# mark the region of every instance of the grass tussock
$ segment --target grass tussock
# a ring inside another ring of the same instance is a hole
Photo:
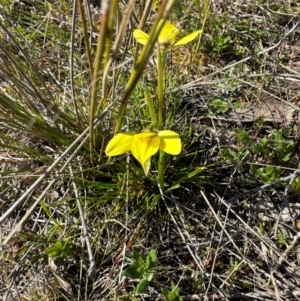
[[[297,1],[267,3],[262,1],[153,1],[53,1],[29,0],[23,1],[1,0],[0,5],[0,253],[0,294],[4,300],[246,300],[299,300],[299,216],[299,95],[300,67],[299,20],[300,6]],[[169,20],[178,30],[176,37],[163,39],[161,34],[166,28],[162,20]],[[152,152],[135,143],[135,135],[142,135],[141,140],[157,150]],[[194,33],[193,38],[177,46],[178,41]],[[122,146],[125,131],[127,148]],[[149,151],[151,161],[143,155]]]

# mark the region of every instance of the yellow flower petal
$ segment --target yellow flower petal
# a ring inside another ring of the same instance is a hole
[[[178,41],[174,46],[178,46],[189,43],[191,41],[195,39],[202,31],[203,30],[199,30],[197,31],[196,31],[186,36]]]
[[[170,130],[159,131],[158,135],[160,139],[160,144],[159,148],[165,152],[174,155],[178,155],[181,151],[181,140],[178,133],[175,132]]]
[[[160,139],[155,133],[149,132],[146,132],[134,135],[131,147],[131,151],[133,155],[140,163],[143,167],[145,172],[145,167],[144,167],[147,160],[157,152],[160,144]]]
[[[149,172],[151,164],[151,157],[142,165],[145,175],[146,176],[147,176]]]
[[[131,146],[135,133],[133,132],[126,132],[124,133],[120,133],[116,135],[111,139],[106,147],[105,152],[106,156],[115,156],[123,154],[131,150]]]
[[[149,38],[149,35],[143,31],[138,29],[134,30],[134,31],[133,35],[137,42],[143,45],[145,45]]]
[[[159,44],[163,45],[164,44],[170,44],[166,46],[168,46],[174,44],[175,40],[176,37],[179,32],[179,30],[175,27],[168,21],[166,21],[160,33],[158,38],[159,42]]]

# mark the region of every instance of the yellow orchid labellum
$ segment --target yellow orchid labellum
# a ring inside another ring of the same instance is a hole
[[[175,41],[177,34],[178,36],[179,30],[168,21],[166,21],[159,35],[158,39],[158,43],[166,48],[169,48],[169,46],[174,46],[172,47],[183,45],[188,43],[196,38],[202,31],[203,30],[198,30],[188,35],[181,39],[176,43],[175,42]],[[135,29],[133,35],[137,42],[143,45],[145,45],[148,39],[149,39],[149,35],[143,31],[139,29]]]
[[[125,153],[130,151],[133,155],[139,162],[142,166],[146,176],[149,171],[151,163],[151,157],[157,153],[159,149],[171,155],[178,155],[181,151],[181,140],[178,133],[170,130],[164,130],[156,133],[147,131],[139,133],[132,132],[128,132],[120,133],[114,136],[109,142],[106,148],[105,152],[107,156],[114,156],[121,155]]]

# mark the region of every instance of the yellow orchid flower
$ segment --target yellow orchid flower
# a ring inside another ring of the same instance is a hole
[[[111,139],[106,148],[105,152],[107,156],[115,156],[123,154],[130,151],[133,155],[140,163],[142,166],[146,176],[149,171],[151,163],[151,157],[157,153],[159,149],[166,153],[174,155],[178,155],[181,151],[181,140],[178,133],[170,130],[164,130],[156,133],[152,132],[143,132],[139,133],[131,132],[120,133],[116,135]]]
[[[176,43],[175,44],[175,39],[179,32],[179,30],[168,21],[166,21],[159,35],[158,40],[158,41],[160,45],[166,47],[164,48],[169,48],[169,46],[174,46],[172,47],[178,46],[189,43],[191,41],[197,37],[202,31],[203,30],[198,30],[188,35],[181,39]],[[149,37],[149,35],[143,31],[138,29],[135,29],[133,35],[137,42],[138,42],[143,45],[145,45]]]

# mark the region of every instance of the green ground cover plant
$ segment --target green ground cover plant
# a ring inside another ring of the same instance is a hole
[[[283,300],[298,300],[300,276],[299,270],[299,147],[300,141],[298,116],[299,106],[300,56],[299,21],[300,5],[297,1],[266,3],[262,1],[224,1],[130,0],[74,1],[52,0],[0,0],[0,296],[5,300]]]

